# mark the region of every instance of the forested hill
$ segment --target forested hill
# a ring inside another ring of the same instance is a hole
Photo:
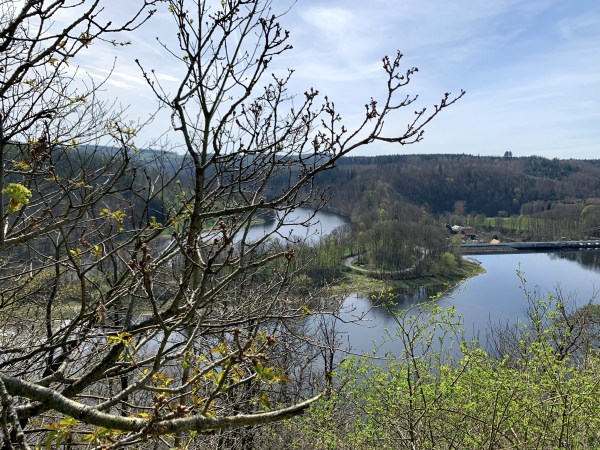
[[[351,214],[356,205],[377,206],[382,198],[404,201],[423,207],[434,213],[454,212],[458,214],[478,213],[490,216],[521,213],[530,214],[549,209],[552,202],[573,201],[600,197],[600,160],[568,160],[548,159],[536,156],[528,157],[491,157],[464,155],[395,155],[368,157],[347,157],[340,160],[336,168],[319,175],[318,180],[319,184],[329,186],[332,197],[330,207],[342,213]]]

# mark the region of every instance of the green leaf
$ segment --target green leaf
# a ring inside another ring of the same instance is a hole
[[[17,183],[9,183],[2,191],[2,193],[7,195],[9,199],[8,210],[9,214],[17,211],[21,209],[28,204],[32,196],[32,194],[30,190],[21,184]]]
[[[258,397],[262,405],[266,408],[271,408],[271,404],[268,398],[268,396],[266,392],[261,392]]]

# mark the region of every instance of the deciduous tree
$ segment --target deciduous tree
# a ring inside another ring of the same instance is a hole
[[[290,288],[296,238],[280,231],[285,224],[306,225],[306,219],[297,220],[296,208],[305,205],[320,208],[327,197],[312,187],[312,179],[354,149],[379,141],[407,144],[421,140],[425,125],[461,96],[444,95],[438,105],[411,113],[401,134],[384,134],[384,124],[389,116],[414,106],[415,98],[401,93],[417,70],[401,68],[402,54],[383,58],[383,80],[388,92],[382,100],[368,99],[362,122],[354,129],[345,128],[333,102],[311,88],[295,98],[287,89],[292,73],[270,75],[271,60],[290,49],[287,33],[269,2],[257,0],[139,2],[136,13],[122,21],[102,22],[110,2],[29,1],[17,6],[3,1],[0,27],[2,124],[0,182],[2,186],[0,292],[0,389],[4,446],[8,448],[45,442],[48,447],[84,443],[103,448],[119,448],[149,441],[187,448],[199,433],[212,433],[221,448],[232,446],[227,430],[273,422],[302,413],[319,395],[304,399],[282,395],[291,372],[289,352],[304,345],[299,324],[320,307],[316,299],[298,298]],[[154,6],[171,14],[177,46],[164,46],[183,75],[172,92],[160,84],[147,62],[137,62],[150,90],[171,115],[173,136],[178,136],[178,153],[138,150],[134,144],[137,128],[95,96],[97,85],[84,86],[68,65],[71,58],[101,40],[118,45],[152,13]],[[255,239],[248,234],[252,225],[266,217],[275,221],[274,231]],[[250,440],[235,443],[250,448]]]

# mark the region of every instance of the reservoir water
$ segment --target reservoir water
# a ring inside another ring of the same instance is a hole
[[[535,253],[480,255],[471,257],[483,266],[485,273],[469,279],[464,283],[450,290],[437,300],[439,306],[454,307],[463,319],[466,338],[484,338],[489,326],[513,324],[525,317],[526,297],[524,289],[532,293],[533,297],[542,298],[559,293],[577,307],[594,300],[600,288],[600,250],[580,250],[551,253]],[[341,316],[343,320],[335,326],[342,340],[357,353],[369,352],[385,340],[386,329],[394,330],[396,322],[386,308],[378,307],[369,297],[369,293],[355,293],[346,298]],[[333,213],[318,211],[313,218],[314,210],[301,208],[294,211],[291,217],[296,224],[285,227],[278,231],[281,236],[293,235],[303,237],[313,242],[341,226],[349,224],[348,219]],[[432,289],[423,289],[404,293],[395,299],[397,311],[408,309],[419,303],[425,301],[445,287],[439,286]],[[276,222],[269,222],[251,229],[250,240],[259,238],[274,228]],[[365,317],[358,323],[343,323],[352,321],[358,317]],[[300,224],[307,220],[311,223],[307,227]],[[383,345],[382,350],[389,350],[390,345]]]
[[[482,340],[490,325],[511,325],[524,318],[527,304],[525,290],[529,291],[536,299],[559,294],[575,306],[580,306],[596,299],[600,283],[600,251],[585,250],[567,252],[483,255],[473,257],[486,269],[485,273],[469,279],[465,283],[450,290],[437,300],[439,306],[454,307],[463,319],[465,334],[468,339],[478,338]],[[358,353],[369,352],[384,341],[386,330],[395,329],[396,322],[386,308],[376,306],[367,294],[353,294],[347,298],[344,304],[345,312],[343,318],[347,320],[363,315],[367,318],[360,323],[343,323],[338,327],[350,347]],[[420,302],[428,301],[432,291],[423,289],[416,292],[405,293],[396,299],[396,310],[408,309]],[[385,344],[381,350],[393,350],[392,344]]]
[[[317,242],[323,236],[327,235],[337,228],[351,223],[346,218],[337,214],[321,210],[315,212],[314,210],[306,208],[297,208],[285,218],[286,225],[281,226],[277,231],[277,235],[281,238],[290,237],[296,237],[311,242]],[[265,235],[274,231],[277,225],[279,216],[277,216],[273,219],[268,221],[261,225],[253,226],[248,233],[247,240],[250,242],[257,240]]]

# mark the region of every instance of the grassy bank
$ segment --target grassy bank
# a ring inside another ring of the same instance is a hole
[[[358,292],[374,292],[390,288],[400,289],[407,288],[416,288],[425,286],[442,285],[454,286],[469,278],[485,272],[481,265],[469,259],[463,259],[460,265],[451,272],[440,274],[401,280],[390,280],[380,279],[357,272],[349,271],[342,281],[335,287],[334,291],[339,294],[343,293]]]

